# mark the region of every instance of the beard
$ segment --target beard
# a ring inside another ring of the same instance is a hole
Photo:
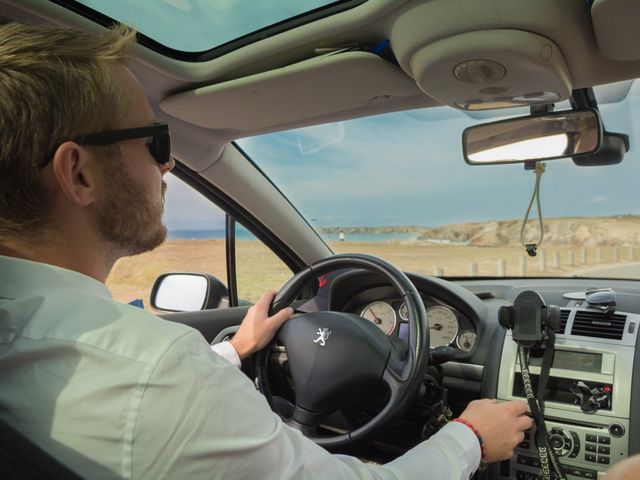
[[[162,191],[160,201],[154,201],[147,195],[145,187],[123,173],[124,169],[118,168],[113,168],[109,170],[110,194],[104,203],[97,207],[97,226],[100,236],[113,246],[114,254],[119,257],[135,255],[152,250],[159,246],[165,241],[167,234],[167,228],[162,222],[167,184],[162,180]]]

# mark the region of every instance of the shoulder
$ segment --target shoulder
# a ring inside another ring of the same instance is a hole
[[[140,308],[117,302],[109,298],[81,291],[67,290],[59,290],[55,295],[38,298],[39,308],[23,333],[35,339],[44,339],[71,342],[80,348],[96,349],[108,354],[126,357],[133,360],[154,365],[163,353],[182,337],[188,337],[201,344],[206,342],[199,332],[188,326],[162,319]]]

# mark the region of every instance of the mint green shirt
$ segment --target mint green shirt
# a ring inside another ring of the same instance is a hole
[[[455,423],[445,426],[438,434],[385,466],[366,464],[353,457],[330,454],[281,422],[249,380],[238,368],[213,352],[200,333],[189,327],[161,319],[138,308],[113,301],[105,285],[83,274],[40,263],[0,256],[0,417],[84,477],[95,479],[109,478],[154,479],[418,479],[433,480],[468,479],[480,462],[480,451],[476,437],[466,426]]]

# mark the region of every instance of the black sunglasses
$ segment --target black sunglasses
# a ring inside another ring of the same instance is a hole
[[[150,137],[151,141],[147,145],[149,152],[158,164],[164,165],[170,162],[171,158],[171,145],[169,129],[167,123],[157,123],[150,126],[122,129],[83,135],[74,138],[73,141],[81,145],[106,145],[126,140],[130,140],[139,138]],[[50,162],[52,154],[41,167],[45,167]]]

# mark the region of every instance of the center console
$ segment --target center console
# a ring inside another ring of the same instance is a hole
[[[632,379],[637,330],[640,326],[640,315],[617,313],[612,315],[593,309],[570,308],[562,310],[562,327],[556,338],[555,353],[545,396],[544,413],[550,445],[555,451],[568,479],[595,479],[604,477],[604,473],[613,464],[627,457],[629,453],[629,440]],[[502,400],[525,399],[516,345],[508,331],[503,347],[498,382],[498,398]],[[500,479],[535,480],[541,478],[533,431],[517,448],[513,457],[500,466]],[[530,372],[535,393],[537,378],[540,373],[541,359],[531,356]],[[580,398],[576,391],[577,382],[584,390],[598,393],[590,398]]]

